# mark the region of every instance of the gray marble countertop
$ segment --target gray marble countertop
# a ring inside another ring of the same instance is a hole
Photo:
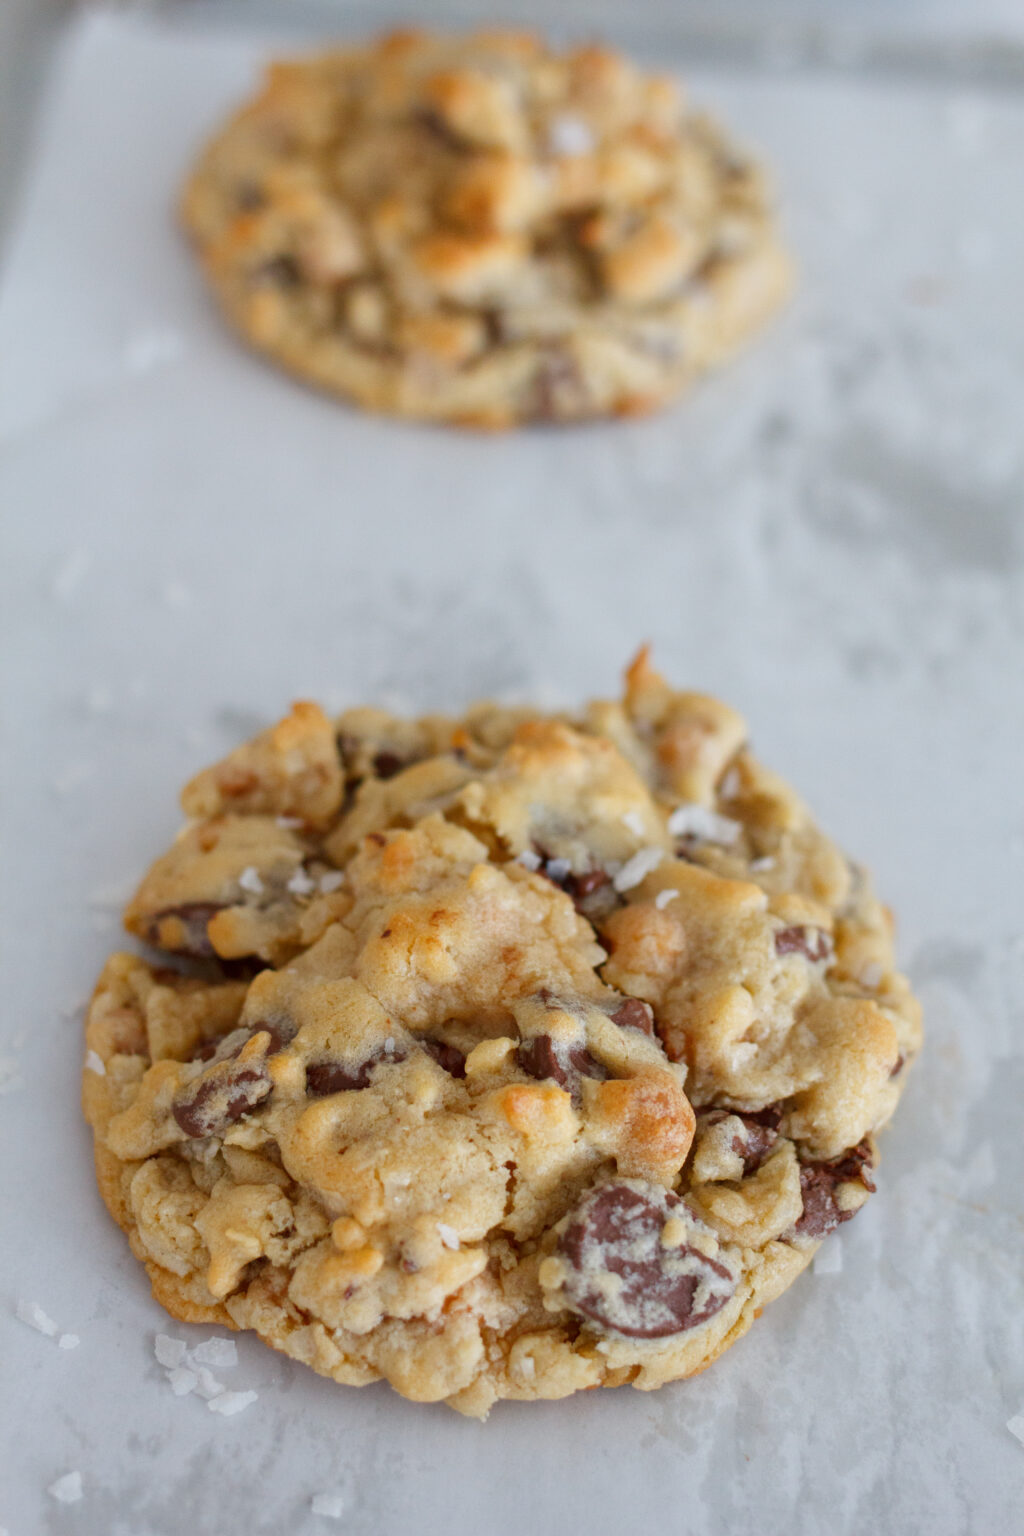
[[[692,95],[723,113],[776,166],[788,230],[802,268],[799,298],[756,348],[669,413],[641,422],[477,439],[352,414],[252,360],[218,325],[171,218],[171,198],[195,144],[250,82],[268,35],[107,13],[79,19],[66,35],[0,289],[0,594],[4,711],[0,777],[0,1138],[2,1211],[0,1525],[9,1531],[134,1536],[415,1529],[427,1536],[636,1530],[726,1536],[984,1536],[1020,1528],[1024,1451],[1006,1425],[1024,1411],[1024,955],[1022,753],[1024,706],[1024,198],[1024,97],[933,82],[689,68]],[[868,865],[899,915],[901,953],[925,1004],[928,1045],[884,1144],[879,1197],[838,1237],[841,1273],[809,1272],[709,1374],[649,1396],[622,1390],[552,1404],[499,1406],[485,1426],[402,1401],[383,1387],[343,1391],[243,1337],[229,1386],[260,1393],[243,1414],[220,1420],[196,1397],[174,1398],[152,1356],[156,1331],[174,1334],[94,1191],[87,1134],[77,1115],[81,1003],[117,934],[116,903],[177,825],[175,793],[187,774],[300,696],[447,706],[487,693],[576,697],[609,691],[641,638],[675,680],[722,695],[746,712],[760,756],[799,785],[827,827]],[[18,1299],[35,1302],[80,1344],[68,1350],[16,1319]],[[63,1504],[46,1489],[77,1470],[83,1497]],[[343,1497],[339,1523],[309,1508],[322,1491]]]

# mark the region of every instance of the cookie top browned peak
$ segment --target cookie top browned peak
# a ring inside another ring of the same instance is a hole
[[[309,338],[331,334],[364,355],[452,370],[480,361],[502,347],[551,345],[589,323],[607,329],[670,374],[702,365],[691,301],[711,302],[717,279],[772,242],[768,201],[760,173],[706,118],[689,110],[672,78],[645,72],[608,48],[588,46],[557,54],[530,33],[482,32],[459,37],[397,32],[365,47],[341,49],[271,67],[264,88],[212,143],[185,194],[185,215],[212,277],[250,337],[301,368],[300,334],[309,367],[357,391],[371,384],[335,359],[309,358]],[[507,396],[522,384],[511,372],[492,407],[508,416],[586,414],[554,369],[547,401]],[[763,301],[739,296],[722,310],[770,309],[785,279],[767,262]],[[610,408],[595,380],[591,410]],[[737,315],[724,330],[746,328]]]
[[[386,1378],[411,1397],[444,1397],[471,1413],[504,1396],[547,1396],[628,1379],[651,1386],[703,1367],[800,1269],[819,1240],[852,1216],[873,1190],[874,1134],[892,1113],[920,1038],[916,1003],[894,967],[888,919],[864,879],[816,827],[798,798],[749,754],[742,718],[707,695],[672,690],[641,653],[628,672],[623,698],[556,715],[483,703],[460,717],[401,718],[367,707],[332,719],[310,702],[194,778],[181,795],[190,822],[145,877],[125,913],[129,931],[165,954],[160,965],[128,954],[110,959],[90,1009],[85,1094],[104,1194],[172,1311],[245,1325],[341,1381]]]

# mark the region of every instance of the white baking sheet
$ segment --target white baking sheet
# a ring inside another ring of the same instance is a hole
[[[722,109],[775,162],[803,275],[800,299],[754,351],[675,410],[641,423],[478,439],[350,414],[250,358],[218,324],[170,216],[174,191],[197,141],[248,84],[269,40],[109,14],[80,20],[67,37],[0,298],[3,688],[0,1083],[2,1198],[0,1525],[10,1530],[172,1536],[182,1532],[612,1533],[979,1536],[1021,1529],[1024,1453],[1006,1423],[1024,1410],[1024,1213],[1022,1169],[1024,510],[1022,506],[1024,107],[1020,99],[824,77],[695,74],[694,94]],[[828,827],[869,864],[901,917],[902,952],[926,1003],[929,1045],[885,1142],[880,1197],[829,1246],[842,1271],[808,1273],[708,1375],[649,1396],[624,1389],[546,1405],[502,1405],[483,1427],[376,1389],[342,1390],[244,1337],[227,1384],[260,1397],[233,1419],[172,1394],[152,1356],[153,1333],[169,1326],[94,1191],[88,1138],[77,1112],[81,1002],[117,932],[115,903],[176,827],[175,791],[188,773],[302,694],[339,704],[396,694],[435,707],[491,692],[603,693],[642,637],[676,680],[720,693],[746,711],[761,755],[800,784]],[[18,1298],[36,1301],[81,1344],[69,1351],[15,1319]],[[83,1497],[63,1505],[46,1488],[78,1469]],[[309,1502],[327,1491],[345,1500],[338,1527]]]

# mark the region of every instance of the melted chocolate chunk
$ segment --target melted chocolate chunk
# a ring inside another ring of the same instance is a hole
[[[293,1039],[296,1032],[296,1026],[290,1020],[279,1020],[275,1023],[261,1021],[234,1029],[226,1036],[203,1042],[191,1055],[190,1060],[223,1061],[236,1058],[248,1040],[258,1033],[266,1033],[271,1039],[266,1051],[267,1056],[274,1055]]]
[[[395,753],[388,750],[381,750],[375,756],[373,760],[374,771],[378,778],[385,779],[390,779],[402,770],[407,764]]]
[[[543,862],[538,872],[570,896],[577,910],[584,914],[584,905],[595,895],[611,885],[611,878],[605,870],[597,867],[578,875],[567,869],[559,869],[567,862],[552,857],[536,843],[533,848]]]
[[[447,1072],[455,1078],[464,1078],[466,1074],[466,1056],[461,1050],[435,1038],[424,1038],[420,1042],[424,1050]]]
[[[737,1110],[717,1109],[701,1115],[702,1128],[717,1124],[730,1117],[742,1121],[742,1132],[733,1135],[731,1145],[733,1152],[743,1160],[743,1177],[747,1176],[757,1171],[778,1140],[778,1125],[781,1118],[781,1109],[775,1105],[763,1110],[749,1113]]]
[[[832,954],[832,940],[826,931],[813,926],[792,926],[777,931],[775,937],[776,954],[801,953],[811,962],[828,960]]]
[[[868,1174],[874,1162],[869,1146],[863,1142],[831,1162],[803,1164],[800,1169],[801,1190],[803,1199],[803,1212],[794,1229],[799,1235],[817,1239],[828,1235],[840,1224],[852,1218],[856,1210],[841,1210],[835,1200],[836,1186],[844,1182],[860,1182],[868,1192],[873,1193],[876,1187]]]
[[[566,1046],[555,1043],[551,1036],[542,1034],[521,1043],[517,1051],[517,1063],[528,1075],[539,1080],[553,1079],[560,1087],[572,1094],[574,1101],[578,1101],[580,1096],[580,1080],[584,1077],[604,1081],[608,1076],[606,1069],[582,1046]]]
[[[163,909],[153,915],[149,922],[146,935],[147,941],[173,953],[201,958],[213,958],[216,952],[208,936],[207,926],[210,919],[225,908],[224,903],[192,902]],[[161,925],[168,919],[176,919],[182,925],[183,935],[179,943],[172,947],[162,942],[160,936]]]
[[[570,1271],[563,1288],[568,1307],[613,1332],[635,1338],[661,1338],[702,1325],[723,1307],[735,1291],[735,1280],[728,1268],[690,1245],[664,1247],[661,1238],[666,1222],[673,1214],[686,1220],[686,1208],[678,1197],[654,1185],[608,1184],[584,1196],[562,1236],[558,1248]]]
[[[654,1037],[653,1011],[649,1005],[636,998],[627,998],[611,1016],[611,1021],[620,1027],[636,1029],[649,1036]]]
[[[361,1090],[369,1087],[374,1069],[382,1063],[394,1064],[405,1059],[404,1054],[381,1050],[353,1069],[339,1062],[327,1060],[308,1064],[306,1070],[306,1090],[309,1095],[316,1098],[328,1096],[342,1091]]]
[[[245,1114],[256,1108],[271,1095],[273,1083],[262,1061],[241,1063],[230,1059],[218,1063],[195,1082],[176,1096],[172,1104],[172,1112],[174,1119],[187,1136],[197,1138],[220,1134]]]

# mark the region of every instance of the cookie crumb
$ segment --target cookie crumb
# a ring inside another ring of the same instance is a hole
[[[68,1504],[80,1501],[83,1497],[82,1480],[81,1473],[76,1469],[57,1478],[47,1489],[48,1493],[59,1502]]]
[[[53,1337],[58,1334],[58,1326],[54,1320],[48,1316],[38,1303],[19,1300],[16,1306],[16,1315],[19,1320],[46,1336]]]
[[[258,1393],[254,1391],[237,1391],[228,1390],[222,1391],[207,1403],[210,1411],[226,1416],[232,1416],[244,1410],[258,1399]]]
[[[342,1494],[331,1492],[325,1492],[314,1495],[311,1500],[311,1509],[314,1514],[337,1520],[341,1518],[344,1512],[345,1502]]]

